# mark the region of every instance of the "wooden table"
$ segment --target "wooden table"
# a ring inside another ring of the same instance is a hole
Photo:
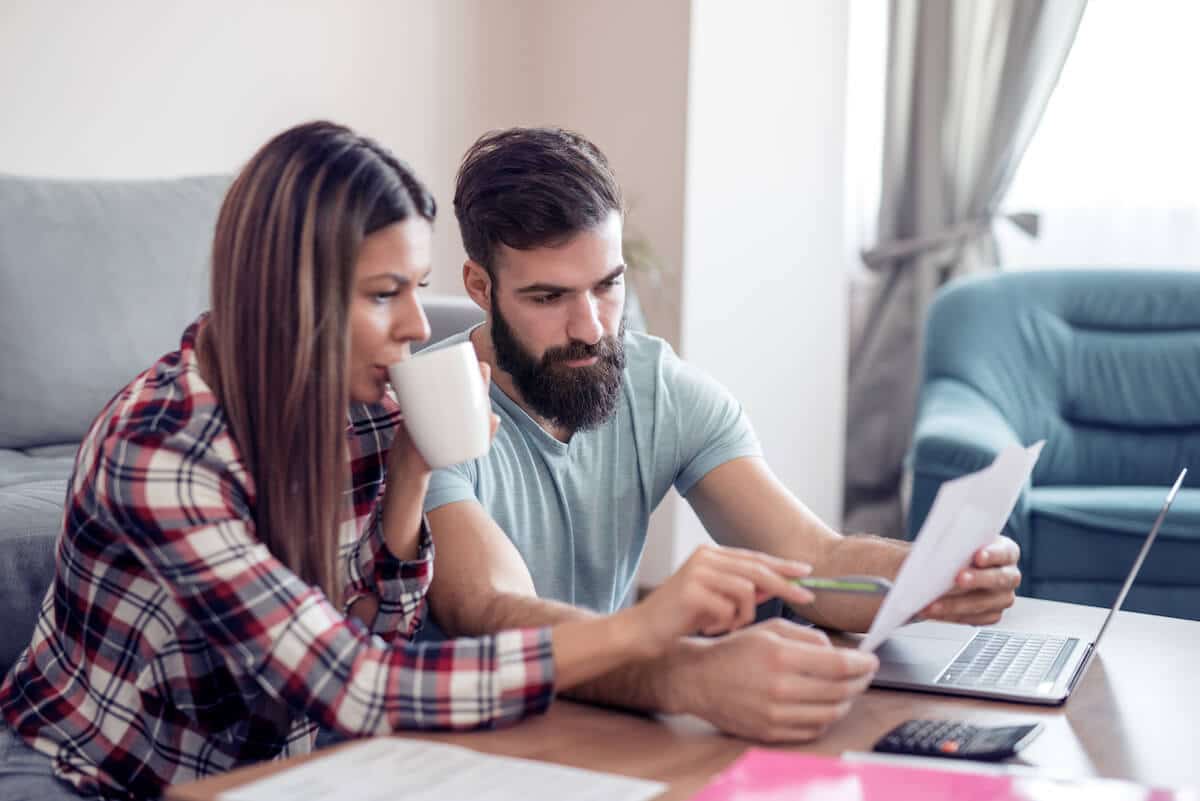
[[[1057,775],[1125,778],[1153,785],[1200,787],[1200,622],[1121,612],[1112,623],[1096,659],[1071,698],[1062,707],[1044,707],[886,690],[869,690],[820,742],[787,749],[828,755],[869,750],[874,741],[893,726],[913,717],[954,718],[989,724],[1041,720],[1046,729],[1020,758]],[[701,720],[687,716],[651,718],[559,700],[547,714],[505,730],[467,734],[410,735],[417,738],[458,744],[489,753],[534,759],[667,782],[670,790],[660,797],[663,801],[689,798],[753,743],[723,735]],[[1022,598],[1006,615],[1001,627],[1017,630],[1040,628],[1091,639],[1099,628],[1107,609]],[[283,769],[308,755],[291,761],[266,763],[170,789],[167,801],[212,801],[219,792]]]

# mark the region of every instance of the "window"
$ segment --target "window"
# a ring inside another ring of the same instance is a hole
[[[997,225],[1003,263],[1007,269],[1084,266],[1200,267],[1200,101],[1200,51],[1193,40],[1200,27],[1200,4],[1179,0],[1094,0],[1088,5],[1060,80],[1005,200],[1006,211],[1039,211],[1042,233],[1035,240],[1002,222]]]

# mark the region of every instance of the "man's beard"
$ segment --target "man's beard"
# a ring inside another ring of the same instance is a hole
[[[491,335],[498,368],[510,375],[524,402],[540,416],[553,424],[575,431],[595,428],[606,422],[614,413],[620,397],[625,361],[623,345],[625,327],[623,319],[617,337],[605,336],[592,345],[577,341],[548,349],[540,359],[533,356],[520,343],[500,311],[498,302],[493,301]],[[564,362],[585,359],[597,356],[597,363],[584,367],[567,367]]]

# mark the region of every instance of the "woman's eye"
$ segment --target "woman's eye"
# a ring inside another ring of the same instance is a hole
[[[430,280],[425,280],[417,284],[418,288],[428,288],[431,284]]]
[[[385,304],[387,303],[398,294],[395,290],[387,292],[373,293],[372,297],[375,302],[381,304]]]

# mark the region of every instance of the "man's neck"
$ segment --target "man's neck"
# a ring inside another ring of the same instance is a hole
[[[471,331],[469,337],[478,358],[492,368],[491,380],[533,420],[545,431],[554,438],[565,443],[569,442],[575,429],[558,426],[550,422],[535,411],[525,400],[515,384],[510,374],[498,367],[490,330],[490,323],[484,323]]]

